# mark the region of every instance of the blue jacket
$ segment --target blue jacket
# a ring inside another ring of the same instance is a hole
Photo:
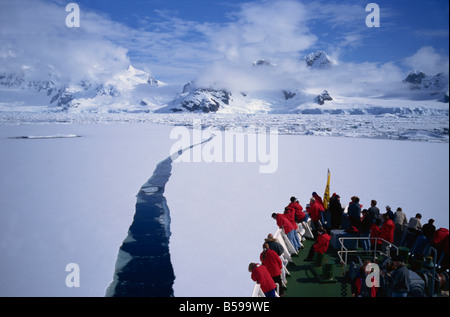
[[[348,208],[348,215],[351,217],[356,218],[360,218],[361,216],[361,208],[359,204],[360,203],[351,203]]]

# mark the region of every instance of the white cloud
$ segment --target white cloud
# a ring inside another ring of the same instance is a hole
[[[125,68],[129,65],[128,50],[110,40],[107,35],[111,36],[123,32],[123,26],[116,24],[97,14],[82,11],[82,23],[80,28],[68,28],[65,23],[66,16],[65,5],[61,5],[50,2],[34,1],[14,1],[6,0],[0,2],[0,40],[1,44],[0,55],[0,72],[14,72],[20,69],[26,69],[26,76],[30,79],[41,78],[51,72],[74,80],[89,79],[101,79],[109,76],[117,70]]]
[[[102,79],[126,68],[133,61],[136,66],[154,74],[158,79],[181,85],[195,79],[199,85],[243,91],[291,89],[306,89],[313,91],[330,90],[331,94],[353,95],[370,94],[375,95],[384,89],[396,89],[395,83],[399,83],[407,75],[393,63],[341,63],[331,69],[316,71],[307,68],[301,59],[303,55],[318,49],[325,49],[335,60],[365,40],[364,6],[316,1],[305,4],[295,0],[270,1],[266,0],[240,3],[235,12],[229,14],[229,22],[204,23],[179,19],[174,12],[158,11],[159,19],[143,20],[140,29],[134,29],[101,15],[82,8],[81,28],[66,28],[65,23],[65,4],[38,0],[1,0],[0,5],[0,72],[26,70],[30,77],[46,75],[50,71],[69,76],[73,79]],[[448,67],[448,57],[440,55],[430,47],[424,47],[404,61],[407,66],[434,74]],[[312,32],[320,23],[324,23],[329,34],[322,39]],[[252,67],[252,62],[259,59],[267,59],[278,67]],[[334,40],[327,43],[327,36]]]
[[[224,25],[215,25],[204,32],[209,37],[210,52],[215,57],[210,66],[204,68],[198,79],[198,83],[205,86],[212,85],[232,90],[237,89],[248,91],[294,87],[297,81],[292,74],[305,66],[298,60],[301,56],[300,51],[308,50],[316,43],[317,37],[311,33],[306,24],[308,9],[298,1],[285,0],[281,1],[263,1],[244,3],[239,6],[240,10],[231,15],[232,21]],[[252,67],[252,63],[260,59],[264,59],[278,65],[277,67]]]
[[[436,52],[434,48],[429,46],[426,46],[421,48],[413,55],[405,59],[405,64],[413,70],[422,71],[430,75],[434,75],[441,72],[448,72],[449,66],[449,55],[445,56],[440,54]]]
[[[284,0],[286,1],[265,1],[253,3],[246,3],[241,6],[241,10],[235,14],[236,20],[230,23],[215,34],[212,40],[212,44],[229,60],[239,60],[249,62],[259,58],[264,58],[273,59],[297,56],[298,52],[309,48],[317,39],[315,35],[311,34],[305,23],[307,10],[302,4],[296,1]]]
[[[264,1],[259,2],[246,3],[235,16],[235,20],[222,27],[210,30],[211,43],[223,57],[204,69],[196,82],[201,86],[213,86],[234,91],[280,91],[281,89],[294,90],[298,89],[318,93],[325,89],[340,95],[369,96],[379,95],[385,91],[399,88],[405,76],[402,70],[393,63],[340,63],[329,69],[314,70],[306,67],[301,55],[315,50],[318,40],[305,23],[322,18],[335,27],[342,26],[347,20],[348,31],[339,35],[341,42],[330,53],[335,60],[349,47],[356,46],[364,35],[350,27],[356,24],[358,19],[353,16],[359,11],[359,20],[365,15],[364,7],[353,5],[326,4],[315,2],[307,7],[296,1],[282,1],[272,2]],[[277,67],[252,67],[252,62],[261,58],[265,59],[277,65]],[[352,16],[350,20],[345,19]]]

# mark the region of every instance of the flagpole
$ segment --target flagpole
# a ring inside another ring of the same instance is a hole
[[[323,205],[326,211],[328,208],[328,206],[330,198],[330,178],[331,174],[329,169],[328,167],[327,177],[327,181],[325,190],[323,200]]]

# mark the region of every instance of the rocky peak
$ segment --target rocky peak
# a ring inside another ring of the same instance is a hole
[[[277,65],[272,63],[269,61],[262,59],[259,60],[255,61],[254,60],[253,65],[254,67],[267,66],[272,67],[276,67]]]
[[[319,105],[323,105],[325,102],[326,101],[332,101],[333,99],[330,94],[329,94],[327,90],[324,90],[321,94],[316,97],[316,101]]]
[[[317,68],[328,68],[335,64],[335,62],[329,57],[325,51],[316,51],[305,56],[304,59],[305,62],[308,67]]]

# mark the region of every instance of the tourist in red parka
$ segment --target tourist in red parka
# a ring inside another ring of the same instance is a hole
[[[315,192],[313,192],[312,195],[312,197],[314,197],[316,202],[320,204],[323,208],[324,207],[323,204],[322,198]]]
[[[276,214],[272,214],[272,217],[275,219],[278,226],[280,228],[284,229],[284,233],[287,235],[290,231],[294,230],[294,228],[291,222],[286,214],[282,214],[278,213]]]
[[[280,296],[284,295],[284,288],[282,282],[281,275],[282,271],[282,263],[280,258],[276,252],[270,249],[268,244],[264,243],[263,246],[263,251],[260,256],[261,263],[266,267],[275,283],[277,283],[280,287]]]
[[[288,219],[291,223],[295,230],[299,227],[298,226],[295,220],[295,209],[288,206],[289,207],[285,207],[284,215],[286,215]]]
[[[373,238],[380,238],[381,236],[381,229],[380,224],[381,226],[381,220],[377,218],[370,228],[370,236]],[[377,247],[382,244],[382,241],[378,239],[371,239],[370,241],[375,250],[379,250],[381,249]]]
[[[312,226],[312,231],[314,238],[315,239],[316,239],[318,232],[318,228],[322,225],[320,221],[322,218],[322,212],[324,212],[325,211],[322,204],[316,201],[315,197],[311,197],[310,200],[310,206],[308,211],[311,218]]]
[[[272,213],[272,218],[276,220],[278,227],[284,229],[284,232],[288,238],[291,243],[293,247],[296,251],[300,250],[302,246],[297,234],[297,232],[289,219],[287,215],[278,213]]]
[[[331,237],[326,231],[323,227],[319,227],[318,230],[318,234],[316,242],[312,245],[308,253],[307,259],[306,257],[304,261],[312,261],[315,252],[320,254],[324,254],[328,249],[330,240],[331,240]]]
[[[438,251],[440,251],[448,253],[449,251],[449,240],[448,242],[449,236],[449,230],[444,228],[440,228],[434,232],[431,242],[435,247]]]
[[[395,226],[394,222],[390,219],[387,213],[383,214],[383,219],[384,221],[382,225],[381,230],[380,237],[385,240],[389,242],[389,243],[393,243],[394,236]]]
[[[321,254],[325,253],[328,249],[330,240],[331,240],[331,236],[325,232],[321,233],[323,234],[318,235],[316,243],[313,246],[313,250],[318,253]]]
[[[266,297],[276,297],[276,285],[271,276],[269,272],[265,266],[255,263],[250,263],[248,269],[251,274],[251,279],[260,285],[262,291]]]
[[[431,245],[435,247],[438,253],[438,258],[441,258],[442,254],[445,253],[446,255],[442,257],[441,264],[441,268],[444,270],[448,269],[449,265],[449,259],[448,255],[449,251],[449,230],[445,228],[438,228],[440,229],[436,230],[433,236],[431,243]]]
[[[303,222],[306,216],[304,212],[303,213],[303,208],[295,197],[291,197],[290,200],[291,201],[289,205],[287,206],[289,207],[295,211],[295,221],[298,223]]]
[[[276,252],[270,249],[267,244],[263,244],[263,251],[260,255],[260,259],[262,264],[267,268],[272,277],[281,275],[282,263],[280,257],[278,256]]]
[[[316,222],[321,220],[321,213],[325,211],[322,204],[319,202],[313,197],[310,200],[309,214],[311,218],[311,221]]]

